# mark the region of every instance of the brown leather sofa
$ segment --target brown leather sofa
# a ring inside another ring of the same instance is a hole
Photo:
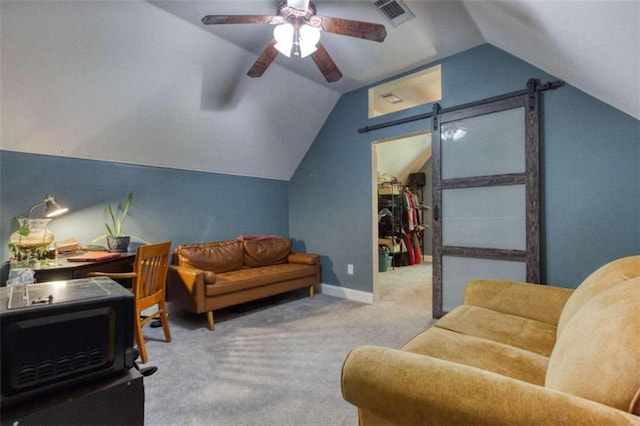
[[[213,310],[251,301],[305,287],[309,288],[311,298],[314,298],[314,286],[320,283],[320,256],[316,254],[291,252],[292,242],[288,237],[274,239],[234,240],[183,245],[179,245],[176,250],[176,265],[170,265],[167,283],[169,300],[193,313],[207,313],[209,329],[214,330]]]

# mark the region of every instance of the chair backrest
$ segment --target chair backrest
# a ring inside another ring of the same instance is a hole
[[[138,246],[134,268],[137,276],[135,282],[134,291],[136,299],[139,302],[144,299],[149,299],[151,305],[164,298],[171,245],[171,241],[161,243]]]

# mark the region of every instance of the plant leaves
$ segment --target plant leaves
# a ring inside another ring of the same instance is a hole
[[[111,218],[116,234],[113,233],[112,230],[106,222],[105,225],[107,228],[110,234],[114,235],[118,235],[119,233],[119,228],[117,223],[116,218],[111,207],[111,205],[107,205],[107,210]]]
[[[115,213],[111,205],[107,205],[106,210],[111,221],[112,225],[110,227],[108,221],[104,223],[108,234],[98,237],[94,241],[105,238],[107,235],[116,236],[123,236],[123,225],[129,209],[132,203],[133,193],[131,192],[128,196],[125,203],[123,210],[122,208],[122,213],[118,218],[118,214],[120,211],[120,205],[117,206]]]
[[[134,235],[129,235],[131,239],[139,241],[147,245],[149,245],[152,243],[138,237]]]
[[[133,193],[129,193],[129,194],[126,201],[122,216],[120,222],[120,227],[118,235],[120,235],[120,231],[122,231],[122,227],[124,223],[126,217],[130,206],[131,206],[132,201]]]

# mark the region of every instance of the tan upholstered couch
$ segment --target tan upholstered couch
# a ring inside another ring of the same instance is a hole
[[[342,373],[343,398],[358,407],[361,425],[505,424],[574,425],[597,425],[640,424],[640,256],[632,256],[609,263],[592,274],[574,291],[558,287],[502,281],[476,280],[467,285],[463,304],[444,316],[430,328],[413,338],[400,350],[369,346],[356,348],[346,358]]]
[[[314,298],[314,286],[320,283],[320,256],[316,254],[291,252],[292,241],[286,237],[277,239],[231,240],[177,246],[176,254],[177,265],[170,266],[167,282],[169,300],[194,313],[207,313],[209,328],[214,331],[213,310],[251,301],[305,287],[309,288],[311,298]]]

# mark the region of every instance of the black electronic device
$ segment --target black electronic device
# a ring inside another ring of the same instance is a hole
[[[416,187],[421,187],[426,185],[426,174],[424,173],[418,172],[420,173],[412,173],[408,175],[407,185],[411,187],[418,186]]]
[[[1,385],[0,406],[6,406],[39,395],[133,368],[137,353],[133,346],[133,327],[134,299],[132,293],[106,276],[28,285],[9,286],[0,288],[0,347]]]

